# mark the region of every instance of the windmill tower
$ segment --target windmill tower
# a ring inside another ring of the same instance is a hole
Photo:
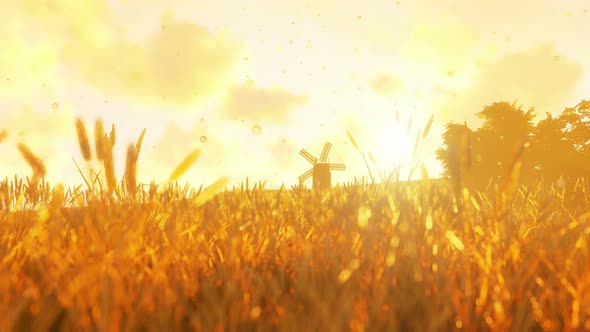
[[[304,149],[300,150],[300,155],[304,157],[309,162],[312,164],[312,168],[302,174],[299,178],[300,186],[303,187],[303,183],[311,176],[313,179],[313,189],[329,189],[331,186],[331,171],[336,170],[341,171],[345,171],[345,165],[340,163],[327,163],[327,157],[333,144],[326,142],[320,156],[319,160]]]

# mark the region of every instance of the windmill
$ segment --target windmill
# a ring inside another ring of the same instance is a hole
[[[313,179],[313,189],[327,189],[331,187],[331,171],[337,170],[340,171],[345,171],[345,165],[341,163],[327,163],[327,157],[333,144],[326,142],[321,153],[319,160],[304,149],[300,150],[300,155],[304,157],[309,162],[312,164],[312,168],[307,171],[300,176],[299,177],[300,186],[303,187],[303,183],[311,176]]]

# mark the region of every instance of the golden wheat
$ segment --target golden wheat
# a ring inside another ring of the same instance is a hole
[[[42,178],[46,176],[46,169],[44,164],[42,160],[35,155],[24,143],[17,143],[17,147],[19,151],[25,160],[29,165],[32,168],[34,176]]]
[[[110,137],[110,141],[111,147],[114,147],[116,144],[117,137],[116,136],[116,129],[114,123],[111,128]]]
[[[76,122],[76,128],[78,141],[81,152],[83,157],[86,161],[90,161],[92,157],[90,145],[89,140],[85,126],[83,120],[77,117]]]
[[[128,147],[126,160],[126,164],[125,179],[126,189],[128,193],[133,194],[136,192],[136,183],[137,153],[136,146],[132,144],[129,144]]]
[[[136,150],[137,156],[139,156],[141,149],[142,145],[146,132],[146,128],[144,128],[139,137],[136,144]]]
[[[201,150],[197,148],[187,155],[183,161],[176,167],[172,173],[169,178],[169,181],[175,181],[183,175],[196,161],[199,157],[201,152]]]
[[[104,134],[104,127],[102,119],[97,119],[95,123],[94,137],[96,154],[98,160],[102,162],[104,158],[104,144],[103,140]]]
[[[566,201],[573,193],[540,183],[533,187],[515,187],[523,144],[517,145],[511,165],[511,178],[490,192],[461,187],[458,196],[445,181],[431,181],[374,185],[357,184],[337,187],[325,193],[297,190],[266,191],[261,181],[252,188],[248,184],[232,191],[223,191],[228,181],[224,176],[203,190],[169,185],[162,188],[152,183],[148,189],[134,184],[139,149],[137,143],[128,145],[125,181],[126,191],[135,193],[134,200],[91,195],[77,187],[67,189],[43,183],[38,190],[32,190],[20,179],[0,181],[0,313],[0,331],[50,331],[93,330],[118,331],[152,330],[237,331],[265,330],[404,331],[590,331],[590,272],[588,182],[578,180],[573,190],[585,197],[581,204]],[[100,140],[105,152],[104,164],[110,192],[115,190],[112,135],[103,134]],[[179,179],[201,155],[199,149],[192,151],[174,171],[170,179]],[[37,174],[43,163],[22,143],[18,149]],[[425,167],[421,167],[424,180],[428,178]]]
[[[109,192],[114,192],[116,188],[116,180],[114,167],[113,154],[113,149],[112,140],[105,134],[103,137],[104,158],[103,162],[105,171],[105,175]]]
[[[433,116],[432,114],[428,121],[426,125],[422,135],[422,139],[425,139],[430,131],[431,127],[433,123],[434,118],[434,114]]]

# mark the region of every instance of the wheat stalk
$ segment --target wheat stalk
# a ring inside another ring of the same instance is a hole
[[[105,175],[106,177],[108,190],[112,193],[116,187],[116,182],[114,169],[113,154],[113,149],[112,140],[105,134],[103,137],[102,141],[104,152],[104,160],[103,160],[105,171]]]
[[[200,149],[195,149],[176,167],[169,178],[169,181],[175,181],[183,175],[194,163],[198,158],[200,155]]]
[[[146,130],[146,128],[144,128],[138,139],[135,147],[136,151],[136,153],[137,157],[138,157],[141,150],[142,144],[145,136]]]
[[[92,156],[91,154],[91,150],[89,140],[85,126],[83,122],[80,118],[76,118],[76,125],[77,135],[78,141],[83,158],[87,161],[90,161]]]
[[[357,150],[361,155],[363,159],[368,170],[369,175],[373,183],[375,182],[375,180],[369,165],[366,158],[364,154],[360,149],[356,141],[352,135],[349,131],[346,131],[346,133],[349,139],[352,144]]]
[[[227,186],[228,181],[228,177],[221,177],[203,191],[195,198],[194,202],[197,207],[201,206],[214,197],[225,187]]]
[[[17,143],[17,147],[19,151],[23,157],[32,169],[33,171],[34,177],[38,177],[42,178],[45,176],[46,172],[45,166],[42,160],[32,153],[30,149],[23,143]]]
[[[111,128],[110,139],[111,147],[114,147],[116,144],[116,129],[114,123]]]
[[[97,119],[95,123],[95,132],[94,130],[95,138],[95,147],[97,159],[102,162],[104,158],[104,145],[102,139],[103,141],[104,133],[104,127],[103,122],[101,119]]]
[[[135,145],[129,144],[128,146],[126,164],[125,181],[126,189],[129,194],[134,194],[137,188],[136,181],[136,169],[138,153]]]

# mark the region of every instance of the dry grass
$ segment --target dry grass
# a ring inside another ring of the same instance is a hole
[[[353,183],[322,193],[300,189],[267,191],[262,183],[224,192],[225,178],[202,190],[170,182],[163,186],[116,183],[112,166],[113,129],[110,137],[103,135],[107,187],[65,188],[42,182],[32,190],[20,179],[0,181],[0,313],[0,331],[21,330],[56,330],[156,331],[173,330],[222,331],[278,330],[283,331],[449,331],[453,330],[530,331],[590,330],[590,276],[588,182],[581,180],[573,191],[543,184],[532,187],[517,186],[513,177],[485,192],[464,189],[457,191],[442,181],[379,184]],[[177,179],[199,156],[193,151],[172,175]],[[129,153],[140,150],[130,144]]]

